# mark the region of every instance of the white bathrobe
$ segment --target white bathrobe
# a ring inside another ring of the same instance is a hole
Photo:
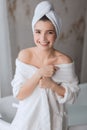
[[[25,99],[21,101],[19,101],[19,104],[17,112],[15,117],[10,127],[11,130],[66,130],[67,123],[64,123],[68,120],[66,120],[67,116],[66,117],[65,103],[73,103],[75,100],[78,94],[79,89],[78,86],[78,81],[77,77],[75,73],[74,65],[74,61],[73,63],[57,65],[60,68],[55,74],[52,78],[55,82],[60,83],[61,83],[61,87],[62,85],[66,90],[64,97],[61,96],[49,89],[44,89],[39,87],[39,84],[34,91],[30,96]],[[16,70],[14,78],[12,81],[13,91],[13,95],[16,97],[23,83],[33,75],[38,68],[34,66],[26,64],[16,59]]]

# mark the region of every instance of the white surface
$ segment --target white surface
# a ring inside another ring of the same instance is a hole
[[[71,130],[87,130],[87,125],[81,125],[77,126],[72,126],[68,129]]]
[[[9,128],[10,124],[0,119],[0,130],[9,130]]]
[[[5,97],[1,99],[0,100],[0,113],[2,117],[0,118],[5,121],[10,122],[12,121],[15,115],[17,109],[11,105],[14,103],[18,103],[17,99],[13,98],[13,96],[7,96],[9,97]]]
[[[83,83],[85,84],[81,84],[79,85],[81,89],[77,100],[75,103],[76,104],[71,105],[68,107],[68,111],[69,115],[68,114],[69,118],[69,126],[82,125],[86,125],[87,123],[87,83]]]

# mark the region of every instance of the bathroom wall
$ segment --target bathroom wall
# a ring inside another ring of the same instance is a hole
[[[81,82],[87,82],[87,59],[86,61],[87,57],[87,8],[86,10],[86,14],[85,21],[86,25],[84,37],[84,41],[83,50],[82,62],[81,71],[82,69],[81,76]]]

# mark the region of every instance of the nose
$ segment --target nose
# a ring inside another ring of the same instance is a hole
[[[47,38],[45,33],[43,33],[42,35],[41,33],[40,40],[43,41],[47,41]]]

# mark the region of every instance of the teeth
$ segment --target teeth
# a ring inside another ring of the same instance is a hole
[[[48,43],[44,44],[40,44],[43,45],[48,45]]]
[[[41,44],[46,45],[44,44],[48,44],[48,42],[42,42]]]
[[[45,46],[49,44],[49,42],[40,42],[39,40],[39,44],[42,44],[40,45]]]

